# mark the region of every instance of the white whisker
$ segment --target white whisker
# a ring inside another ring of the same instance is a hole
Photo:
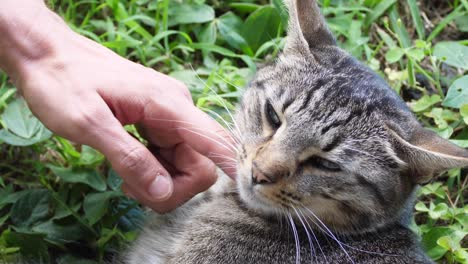
[[[220,142],[212,138],[197,132],[189,129],[187,128],[176,128],[176,130],[184,130],[195,134],[202,137],[210,140],[216,143],[220,146],[224,148],[232,153],[237,153],[237,149],[235,149],[231,148]]]
[[[309,232],[304,222],[298,212],[294,206],[292,206],[292,207],[301,223],[304,228],[305,231],[307,236],[310,248],[311,263],[315,257],[316,253],[315,252],[315,248],[314,248],[312,240]]]
[[[291,226],[293,230],[294,237],[296,246],[296,264],[299,264],[300,262],[300,243],[298,233],[296,228],[292,217],[290,213],[288,211],[288,216]]]

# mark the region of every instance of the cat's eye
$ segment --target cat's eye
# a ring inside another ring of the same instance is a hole
[[[278,115],[271,104],[268,102],[267,101],[265,108],[266,117],[270,125],[275,129],[279,128],[281,125],[281,121]]]
[[[305,163],[310,166],[323,170],[337,172],[337,171],[341,171],[341,167],[336,163],[323,158],[316,156],[312,156],[314,157],[309,158]]]

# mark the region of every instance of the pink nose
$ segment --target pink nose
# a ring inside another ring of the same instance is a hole
[[[260,171],[260,169],[256,168],[258,167],[254,165],[252,169],[252,183],[255,184],[263,184],[274,183],[274,179],[273,178],[268,176],[264,173]]]

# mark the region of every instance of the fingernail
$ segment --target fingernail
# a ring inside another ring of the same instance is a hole
[[[172,183],[168,176],[165,176],[158,174],[155,179],[151,184],[149,188],[149,193],[154,199],[158,200],[162,200],[169,197],[172,193]]]

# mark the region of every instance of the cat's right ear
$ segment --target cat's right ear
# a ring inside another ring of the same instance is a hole
[[[289,14],[289,24],[288,35],[286,42],[285,52],[302,53],[309,53],[315,49],[325,46],[336,45],[335,38],[329,30],[317,4],[316,0],[285,0],[288,6]]]
[[[468,166],[468,150],[459,147],[447,140],[442,138],[432,131],[425,129],[420,125],[415,123],[411,137],[407,140],[403,139],[394,130],[389,129],[390,134],[393,139],[393,145],[399,157],[407,164],[408,168],[409,176],[412,177],[412,181],[419,184],[426,183],[435,175],[449,169]]]

